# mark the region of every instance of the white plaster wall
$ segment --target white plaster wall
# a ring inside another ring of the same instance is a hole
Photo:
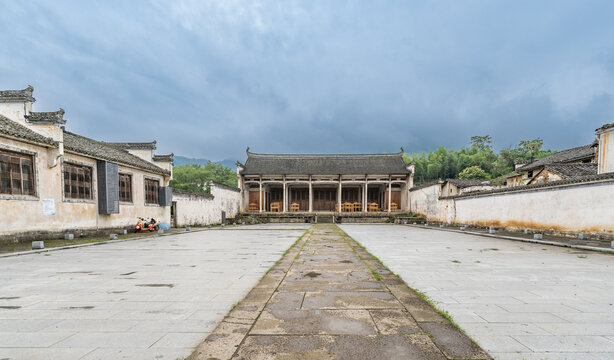
[[[210,183],[211,196],[203,195],[177,193],[173,195],[173,200],[176,204],[177,227],[186,226],[220,224],[222,220],[222,211],[226,211],[226,218],[234,218],[239,212],[241,200],[241,193],[237,188],[236,190],[214,183]]]
[[[79,229],[90,230],[100,228],[122,227],[136,224],[137,217],[152,217],[165,222],[170,222],[170,207],[162,207],[155,205],[145,205],[143,180],[145,176],[159,179],[161,186],[167,185],[168,180],[159,175],[120,165],[119,170],[133,175],[133,203],[120,203],[120,213],[111,215],[98,215],[97,201],[96,161],[90,158],[70,153],[65,154],[61,162],[53,168],[48,167],[49,160],[56,153],[43,147],[0,137],[0,148],[13,151],[25,151],[35,153],[35,172],[36,196],[21,197],[17,198],[0,194],[0,235],[33,231],[63,231],[69,229]],[[71,201],[63,199],[62,168],[62,162],[73,162],[87,165],[93,168],[93,182],[94,200]],[[54,199],[56,215],[43,215],[42,199]]]
[[[176,227],[202,225],[210,225],[219,223],[218,218],[221,220],[221,215],[218,215],[218,210],[214,205],[214,198],[203,195],[196,195],[180,194],[178,193],[173,195],[173,201],[176,205]]]
[[[24,116],[26,112],[30,112],[32,109],[32,103],[28,102],[24,103],[25,102],[16,102],[12,103],[0,103],[0,114],[25,126],[26,125]]]
[[[549,230],[569,232],[585,232],[589,233],[614,232],[614,180],[604,182],[584,184],[576,184],[564,187],[548,188],[520,192],[495,194],[455,199],[455,223],[497,226],[520,229],[524,228]],[[441,215],[443,220],[447,213],[442,210]]]
[[[436,184],[415,190],[409,191],[409,211],[427,217],[427,219],[437,219],[439,216],[439,199],[441,191],[441,184]]]
[[[232,218],[239,214],[241,202],[241,193],[239,189],[231,188],[211,182],[210,185],[210,191],[214,198],[215,207],[219,209],[220,223],[221,221],[221,211],[226,211],[226,218]]]
[[[148,149],[126,149],[128,152],[148,162],[153,163],[153,160],[154,150]]]

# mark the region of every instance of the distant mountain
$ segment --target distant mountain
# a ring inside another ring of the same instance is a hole
[[[174,157],[174,165],[177,166],[179,165],[194,164],[204,165],[208,163],[209,159],[195,158],[190,158],[182,156],[176,155]],[[230,168],[233,170],[236,170],[236,160],[225,159],[220,161],[212,161],[213,163],[217,163]]]

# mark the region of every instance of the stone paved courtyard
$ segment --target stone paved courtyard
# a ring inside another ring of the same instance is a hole
[[[307,226],[300,224],[272,224],[195,232],[148,239],[123,242],[0,259],[0,359],[173,359],[187,357],[216,325],[236,302],[242,299],[261,277],[303,233]]]
[[[226,359],[267,360],[373,359],[392,360],[491,359],[488,355],[386,268],[332,224],[320,224],[314,226],[280,261],[199,347],[189,359],[194,360]]]
[[[398,225],[356,225],[341,225],[340,227],[386,264],[392,271],[400,275],[412,287],[424,292],[446,310],[463,329],[496,359],[557,360],[565,359],[590,360],[614,359],[614,256],[550,246],[532,244]]]

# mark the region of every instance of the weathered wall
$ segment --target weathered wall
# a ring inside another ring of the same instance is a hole
[[[614,129],[610,129],[610,131],[600,134],[599,135],[598,165],[598,172],[599,174],[611,172],[614,172],[614,146],[612,143],[614,139]]]
[[[47,167],[55,152],[36,145],[32,145],[0,137],[0,148],[7,150],[35,154],[35,180],[36,196],[22,196],[0,195],[0,235],[36,231],[61,231],[73,229],[91,230],[101,228],[116,228],[134,226],[138,217],[153,217],[161,221],[170,222],[170,207],[161,207],[157,205],[145,205],[143,177],[159,179],[161,186],[167,185],[162,176],[119,165],[120,172],[133,174],[133,203],[120,203],[120,214],[99,215],[97,205],[96,160],[67,152],[54,168]],[[72,200],[63,198],[62,170],[62,162],[72,162],[93,167],[93,200]],[[55,205],[55,215],[43,215],[43,199],[54,199]]]
[[[176,225],[177,227],[215,224],[219,217],[218,213],[218,209],[215,208],[213,196],[208,194],[199,194],[183,192],[175,190],[173,192],[173,202],[175,203]]]
[[[222,211],[226,211],[226,218],[234,218],[239,212],[241,194],[239,189],[212,182],[210,185],[211,194],[199,194],[180,191],[174,191],[173,200],[176,206],[176,226],[212,225],[221,223],[222,219]]]
[[[221,222],[221,211],[226,211],[226,218],[233,218],[239,213],[241,202],[241,193],[239,189],[225,185],[212,182],[210,184],[210,191],[214,198],[214,206],[219,209],[220,217]]]
[[[446,205],[441,201],[440,221],[455,219],[449,222],[519,228],[544,229],[565,232],[584,232],[593,233],[614,232],[614,188],[614,180],[609,181],[569,185],[557,187],[547,187],[516,192],[509,192],[458,198],[446,201],[455,203],[454,212],[448,204],[448,211],[444,210]]]
[[[425,186],[416,189],[412,189],[409,193],[409,211],[423,216],[429,219],[436,219],[439,215],[439,199],[442,185],[439,182],[434,184]]]

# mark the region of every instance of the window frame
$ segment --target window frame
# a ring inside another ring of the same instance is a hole
[[[62,189],[61,187],[63,202],[94,203],[96,200],[96,196],[95,188],[96,184],[94,179],[97,176],[95,168],[95,165],[88,164],[70,160],[66,160],[62,162],[61,175],[62,173]],[[90,178],[89,185],[90,191],[90,197],[86,197],[82,198],[77,197],[67,196],[66,191],[66,171],[67,167],[86,168],[90,170]]]
[[[12,147],[0,147],[0,154],[3,154],[9,157],[9,188],[11,189],[10,193],[0,193],[0,199],[38,200],[38,187],[37,158],[37,153]],[[13,158],[19,158],[20,180],[20,194],[13,194],[13,179],[11,175],[12,171],[11,160]],[[23,160],[27,160],[30,162],[29,167],[30,172],[29,176],[30,190],[27,194],[23,192]]]
[[[133,182],[134,177],[132,173],[126,172],[120,172],[119,175],[119,180],[118,184],[119,188],[119,198],[120,204],[134,204],[134,180]],[[129,200],[122,199],[122,177],[126,177],[129,178],[129,185],[128,189],[129,193]]]
[[[159,178],[144,177],[143,184],[144,194],[143,192],[144,198],[144,202],[145,206],[160,206],[159,203],[159,190],[161,186],[161,182]],[[149,202],[148,199],[148,182],[153,182],[157,183],[157,190],[154,192],[155,202]]]

